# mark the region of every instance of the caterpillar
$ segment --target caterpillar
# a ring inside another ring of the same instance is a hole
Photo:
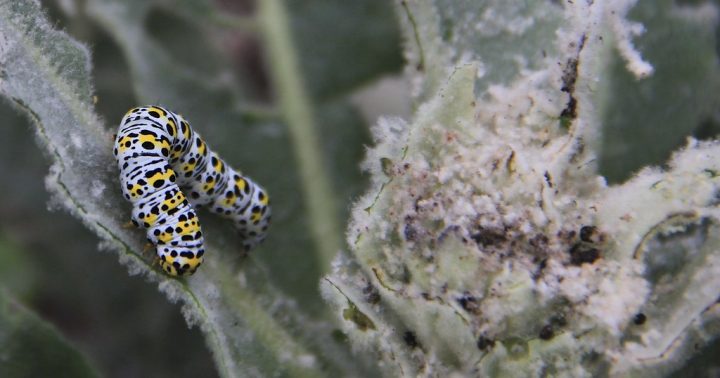
[[[195,208],[206,206],[213,212],[233,221],[243,240],[243,248],[249,250],[264,240],[271,217],[269,198],[265,190],[250,179],[232,168],[213,152],[182,116],[159,106],[144,106],[130,109],[122,119],[115,140],[113,152],[118,165],[123,196],[133,205],[131,220],[134,225],[146,229],[147,240],[155,246],[160,267],[171,276],[192,275],[202,263],[205,251],[202,231]]]

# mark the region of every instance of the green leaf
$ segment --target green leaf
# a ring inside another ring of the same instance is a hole
[[[385,119],[373,130],[377,146],[370,149],[366,163],[374,185],[356,205],[348,235],[353,255],[340,257],[321,287],[353,344],[377,355],[388,375],[409,376],[425,374],[499,376],[655,376],[683,368],[684,361],[718,337],[720,266],[717,235],[719,142],[698,143],[691,140],[685,150],[676,154],[665,171],[649,167],[625,184],[609,187],[597,171],[597,151],[607,114],[615,111],[615,96],[628,102],[621,88],[613,87],[612,55],[618,50],[626,69],[638,79],[648,77],[653,68],[633,46],[640,27],[625,17],[636,0],[544,2],[453,2],[400,0],[418,92],[418,107],[412,121]],[[689,7],[670,1],[644,3],[649,14],[668,12],[708,31],[716,23],[717,7],[710,3]],[[717,69],[714,43],[699,37],[700,67]],[[677,118],[696,119],[698,107],[684,107],[685,97],[680,95]],[[494,50],[492,41],[479,41],[493,35],[508,46]],[[539,33],[510,43],[527,29]],[[547,29],[532,30],[548,20]]]
[[[53,376],[76,377],[98,377],[99,375],[95,369],[80,352],[59,334],[57,330],[10,297],[5,290],[0,289],[0,376],[7,377],[34,377]]]
[[[3,261],[0,265],[0,287],[4,287],[22,298],[27,298],[33,291],[37,272],[33,269],[34,267],[28,256],[26,251],[19,247],[18,245],[8,238],[5,232],[0,232],[0,261]]]
[[[415,1],[398,1],[406,44],[406,54],[409,58],[408,69],[419,81],[418,103],[429,98],[439,89],[455,66],[474,61],[480,62],[476,87],[478,93],[484,93],[489,85],[508,84],[524,71],[541,68],[545,63],[545,57],[553,54],[558,50],[553,40],[562,20],[563,10],[555,1],[544,0],[536,1],[507,1],[501,0],[481,1],[425,0]]]

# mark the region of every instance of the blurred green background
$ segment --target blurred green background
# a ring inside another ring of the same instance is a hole
[[[177,108],[194,122],[211,146],[263,184],[269,182],[271,194],[280,192],[277,215],[268,241],[258,258],[275,273],[279,287],[301,302],[304,309],[312,313],[323,306],[317,293],[317,280],[321,273],[315,264],[312,245],[293,161],[273,161],[264,165],[265,157],[243,149],[262,135],[284,135],[285,125],[278,119],[262,42],[249,25],[232,24],[254,13],[254,2],[242,0],[194,1],[47,0],[42,3],[57,26],[91,47],[97,108],[108,128],[113,128],[128,108],[140,104],[139,97],[163,104],[182,104],[198,112]],[[43,185],[50,161],[40,152],[30,125],[5,100],[0,103],[0,285],[11,295],[59,328],[61,333],[84,352],[102,375],[117,377],[211,376],[217,374],[201,332],[187,327],[177,305],[171,304],[157,289],[157,284],[129,275],[114,253],[99,252],[99,239],[65,211],[56,209]],[[410,97],[407,84],[398,82],[361,100],[363,107],[351,96],[381,77],[400,74],[403,65],[400,33],[393,5],[388,1],[293,0],[287,2],[305,81],[318,119],[324,155],[339,203],[338,219],[346,220],[352,199],[363,192],[366,181],[358,169],[374,118],[361,113],[408,116]],[[642,1],[631,17],[648,22],[648,33],[636,42],[656,68],[655,77],[639,82],[626,73],[623,62],[615,56],[609,86],[622,95],[609,99],[600,168],[611,182],[620,182],[645,164],[660,164],[690,135],[705,138],[715,137],[720,129],[717,111],[717,31],[695,30],[682,20],[657,26],[650,21],[656,18],[652,1]],[[174,68],[167,67],[169,88],[154,90],[149,83],[134,81],[127,46],[117,41],[124,35],[111,27],[130,20],[108,23],[85,11],[88,3],[151,5],[140,26],[148,38],[160,45]],[[213,117],[224,118],[223,108],[235,106],[238,98],[248,105],[236,112],[239,128],[213,128]],[[699,56],[696,47],[685,44],[688,39],[716,46]],[[697,101],[699,91],[706,92],[706,101]],[[247,127],[253,128],[254,137],[246,138]],[[206,79],[202,86],[191,87]],[[176,68],[188,71],[169,72]]]

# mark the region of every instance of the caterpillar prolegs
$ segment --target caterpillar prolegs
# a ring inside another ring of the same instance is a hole
[[[159,106],[146,106],[130,109],[122,120],[117,133],[113,152],[118,164],[123,195],[133,206],[131,220],[136,226],[145,228],[148,240],[155,246],[161,268],[170,275],[192,275],[202,262],[205,251],[203,236],[195,208],[199,206],[206,206],[212,211],[232,220],[244,240],[243,247],[248,250],[264,240],[270,220],[269,196],[260,186],[225,163],[218,155],[208,148],[206,144],[183,117]]]

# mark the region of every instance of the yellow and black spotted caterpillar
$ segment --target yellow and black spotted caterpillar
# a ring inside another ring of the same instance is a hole
[[[194,207],[208,206],[211,211],[233,220],[244,240],[243,245],[248,250],[264,240],[270,217],[269,197],[261,187],[229,166],[215,153],[208,148],[206,144],[183,117],[159,106],[136,107],[126,113],[119,127],[113,152],[118,162],[123,195],[133,204],[132,223],[146,229],[148,239],[156,248],[159,263],[163,270],[172,276],[193,274],[202,262],[205,251],[202,232]]]

